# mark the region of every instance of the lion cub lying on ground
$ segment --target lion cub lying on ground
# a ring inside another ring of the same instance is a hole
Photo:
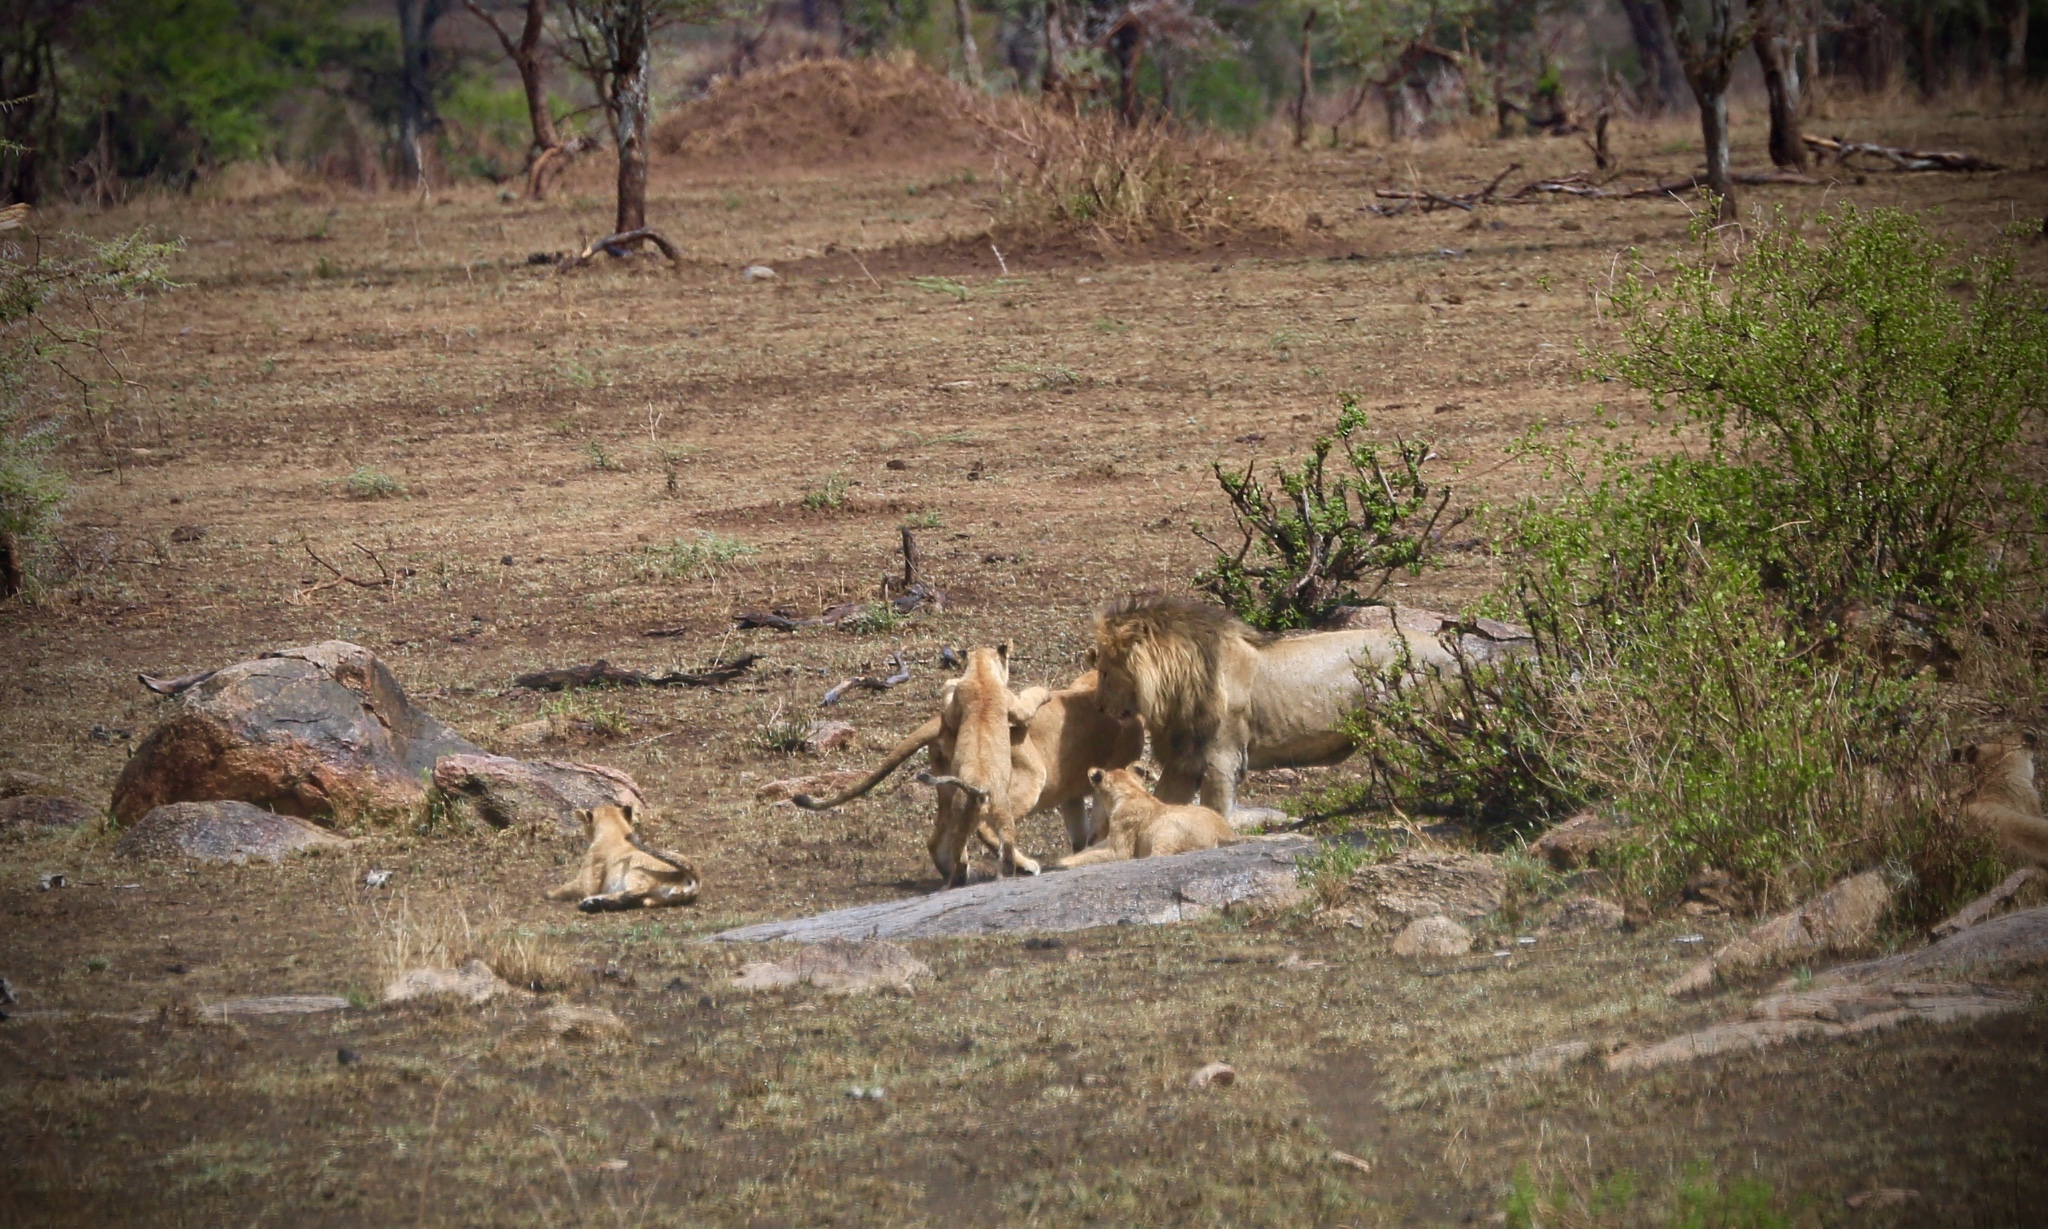
[[[1098,824],[1106,826],[1107,834],[1096,843],[1055,863],[1061,869],[1110,861],[1168,855],[1217,847],[1234,842],[1235,835],[1220,814],[1204,806],[1165,804],[1151,795],[1137,775],[1129,769],[1104,770],[1096,767],[1087,774],[1093,788]]]
[[[2012,852],[2037,865],[2048,868],[2048,820],[2044,820],[2034,772],[2034,740],[2030,734],[2023,743],[1991,742],[1966,744],[1952,752],[1952,761],[1969,765],[1973,770],[1973,786],[1963,798],[1963,813],[1968,820],[1983,827]]]
[[[591,842],[582,868],[576,876],[545,895],[550,901],[575,900],[584,913],[689,904],[696,898],[701,883],[693,864],[679,854],[647,847],[634,830],[632,807],[602,806],[575,812]]]

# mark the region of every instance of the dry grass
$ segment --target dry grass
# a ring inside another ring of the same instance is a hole
[[[1103,109],[1075,113],[1021,99],[990,109],[987,122],[996,136],[998,172],[1003,194],[996,218],[998,232],[1031,237],[1054,231],[1117,244],[1138,243],[1158,237],[1200,240],[1248,235],[1293,235],[1301,230],[1303,211],[1274,175],[1271,165],[1171,120],[1156,117],[1128,126]]]

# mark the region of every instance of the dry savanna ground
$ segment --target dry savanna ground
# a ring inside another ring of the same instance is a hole
[[[1023,682],[1070,678],[1093,605],[1128,590],[1184,587],[1206,554],[1187,527],[1222,515],[1210,463],[1296,457],[1353,391],[1386,437],[1429,438],[1474,528],[1400,600],[1456,609],[1489,586],[1489,508],[1540,490],[1543,476],[1505,456],[1512,439],[1647,412],[1639,398],[1583,378],[1584,349],[1612,343],[1608,279],[1687,258],[1689,207],[1674,201],[1552,202],[1386,219],[1358,211],[1375,186],[1474,187],[1514,160],[1531,174],[1582,169],[1588,155],[1568,140],[1459,141],[1279,156],[1273,171],[1310,225],[1293,239],[1115,252],[1063,240],[996,253],[979,239],[995,189],[979,161],[858,161],[800,171],[658,165],[652,213],[687,262],[614,261],[567,273],[527,261],[605,230],[605,168],[589,165],[544,205],[475,187],[375,198],[293,191],[206,200],[156,198],[44,225],[181,236],[177,291],[132,310],[115,345],[131,387],[111,419],[67,448],[66,580],[43,604],[0,611],[0,769],[31,770],[98,801],[163,708],[134,682],[333,637],[379,652],[419,702],[483,745],[553,710],[573,737],[548,753],[627,769],[662,808],[652,835],[697,859],[707,886],[694,909],[591,918],[540,899],[574,851],[548,837],[380,828],[345,853],[235,869],[123,864],[104,829],[0,845],[0,966],[32,1013],[0,1025],[0,1218],[12,1223],[1263,1224],[1489,1224],[1533,1190],[1583,1223],[2039,1224],[2048,1211],[2048,1011],[1702,1063],[1647,1075],[1490,1073],[1493,1061],[1568,1038],[1647,1039],[1738,1011],[1741,994],[1678,1005],[1657,992],[1699,933],[1714,942],[1737,922],[1672,918],[1624,932],[1519,945],[1511,912],[1466,963],[1399,963],[1380,938],[1294,914],[1072,935],[1049,947],[998,939],[915,944],[938,974],[912,997],[732,992],[739,952],[694,941],[725,925],[932,890],[918,796],[906,788],[821,816],[754,801],[764,780],[869,762],[930,711],[940,646],[1015,640]],[[1983,176],[1871,176],[1749,193],[1753,206],[1904,205],[1975,241],[2048,200],[2048,127],[2038,106],[1999,115],[1846,109],[1817,128],[1901,144],[1963,144],[2023,169]],[[369,1007],[404,944],[492,952],[552,986],[546,1000],[605,1004],[631,1023],[631,1039],[579,1044],[536,1031],[529,995],[473,1012]],[[865,630],[730,631],[735,610],[871,597],[909,523],[948,608]],[[703,664],[750,649],[766,661],[732,687],[544,696],[508,688],[516,672],[605,658],[640,669]],[[902,646],[913,680],[840,706],[860,737],[821,759],[764,750],[761,733]],[[349,993],[364,1005],[332,1015],[205,1024],[189,1008],[241,994]],[[359,542],[401,574],[395,587],[292,594]],[[1619,153],[1644,175],[1690,169],[1688,131],[1624,127]],[[1235,1086],[1191,1092],[1187,1073],[1213,1059],[1237,1066]],[[1851,1212],[1846,1195],[1895,1186],[1920,1198]],[[702,534],[742,543],[746,553],[705,560]],[[1761,164],[1761,132],[1744,128],[1737,165]],[[1057,824],[1033,821],[1026,849],[1051,851]]]

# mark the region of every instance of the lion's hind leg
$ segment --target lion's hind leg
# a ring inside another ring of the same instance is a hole
[[[617,893],[590,895],[579,900],[577,906],[580,911],[588,913],[623,911],[641,907],[638,894],[622,891]]]

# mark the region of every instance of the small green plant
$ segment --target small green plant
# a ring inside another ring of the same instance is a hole
[[[643,548],[642,568],[671,580],[710,577],[722,567],[740,558],[757,554],[759,549],[733,538],[706,531],[697,531],[693,538],[677,538],[665,546]]]
[[[579,387],[587,389],[593,389],[610,385],[612,381],[606,376],[576,360],[570,360],[564,364],[564,374],[569,381]]]
[[[876,635],[892,632],[902,624],[904,617],[896,612],[894,608],[885,603],[870,603],[859,612],[841,621],[838,625],[840,629],[855,635]]]
[[[345,478],[345,489],[350,498],[365,500],[398,497],[406,494],[406,487],[392,476],[368,465],[360,465]]]
[[[345,275],[345,270],[337,263],[322,253],[316,260],[313,270],[313,274],[316,278],[324,280],[338,278]]]
[[[951,278],[935,276],[922,276],[909,279],[911,284],[923,290],[952,296],[958,302],[965,302],[971,297],[971,289],[963,283]]]
[[[837,511],[845,506],[849,483],[843,474],[835,472],[823,478],[820,484],[805,491],[801,498],[801,507],[811,511]]]
[[[792,755],[803,751],[809,738],[809,723],[798,716],[786,716],[784,706],[778,703],[756,729],[752,741],[757,749],[775,754]]]
[[[1421,471],[1434,452],[1427,443],[1396,440],[1390,452],[1363,437],[1368,417],[1354,396],[1343,397],[1335,434],[1320,437],[1299,468],[1277,467],[1277,494],[1256,477],[1256,461],[1238,475],[1214,462],[1213,471],[1232,507],[1240,544],[1228,548],[1197,532],[1218,554],[1214,563],[1196,576],[1197,583],[1254,626],[1280,630],[1313,626],[1341,604],[1365,604],[1377,598],[1397,572],[1420,573],[1436,535],[1464,521],[1463,513],[1444,520],[1452,492],[1448,485],[1432,488]],[[1334,450],[1350,473],[1329,464]]]
[[[611,454],[601,441],[594,437],[585,442],[583,450],[588,459],[592,469],[605,472],[622,472],[625,468],[624,464]]]
[[[543,704],[540,715],[558,732],[578,731],[602,739],[622,736],[630,731],[630,721],[623,711],[608,705],[595,693],[584,691],[571,691]]]
[[[909,528],[934,529],[939,528],[944,524],[942,512],[933,508],[906,516],[903,525]]]
[[[1352,877],[1360,868],[1388,860],[1394,854],[1394,847],[1389,837],[1379,833],[1367,834],[1342,831],[1320,843],[1316,848],[1298,857],[1295,863],[1298,881],[1306,887],[1322,907],[1336,907],[1343,902]]]
[[[110,966],[110,962],[107,958],[96,956],[87,958],[84,962],[84,969],[90,973],[98,973],[106,971]]]

